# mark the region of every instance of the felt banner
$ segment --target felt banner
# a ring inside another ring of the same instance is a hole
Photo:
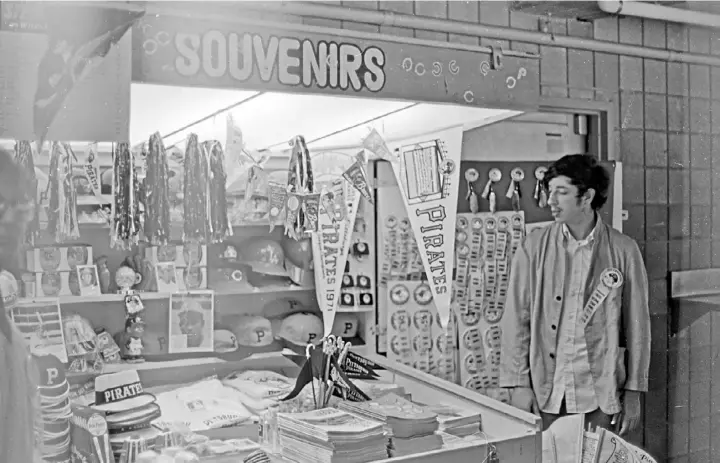
[[[331,334],[336,312],[340,299],[341,285],[350,247],[351,238],[361,196],[355,188],[343,180],[344,197],[347,202],[347,213],[338,221],[333,212],[324,210],[317,215],[318,225],[318,232],[312,234],[313,259],[315,264],[315,280],[317,300],[323,315],[324,331],[324,336]]]
[[[454,263],[455,227],[460,180],[459,176],[463,130],[462,125],[445,130],[390,143],[384,142],[374,129],[363,142],[363,147],[390,162],[399,185],[430,288],[437,307],[442,328],[447,327],[450,317],[452,275]]]

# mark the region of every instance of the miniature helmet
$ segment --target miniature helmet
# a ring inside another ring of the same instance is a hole
[[[335,317],[332,330],[332,334],[339,337],[346,338],[353,338],[357,336],[358,330],[358,319],[355,314],[345,313],[337,313]]]
[[[288,276],[284,267],[285,255],[281,245],[275,241],[267,238],[254,237],[247,240],[240,245],[240,252],[243,262],[250,266],[254,272],[266,275],[279,276]]]
[[[284,236],[282,240],[282,246],[286,259],[290,261],[292,264],[305,270],[311,270],[313,266],[312,242],[310,238],[305,238],[297,240],[287,236]]]
[[[278,336],[294,345],[303,346],[311,343],[316,344],[320,342],[323,336],[324,327],[321,319],[316,315],[309,313],[297,313],[288,316],[282,321]]]
[[[273,338],[271,322],[266,318],[259,316],[251,316],[247,315],[240,317],[232,330],[236,338],[239,345],[251,347],[258,347],[267,346],[273,343]]]

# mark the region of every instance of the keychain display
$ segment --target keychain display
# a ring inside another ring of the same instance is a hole
[[[493,185],[501,181],[502,177],[502,173],[498,168],[494,168],[489,171],[488,176],[488,181],[482,193],[483,199],[487,199],[489,202],[489,209],[491,213],[495,212],[497,208],[496,193],[495,193]]]
[[[479,179],[479,173],[475,168],[471,168],[466,170],[464,175],[467,183],[468,191],[466,196],[466,200],[468,200],[470,210],[473,214],[479,212],[479,201],[474,187],[474,183]]]
[[[536,184],[534,194],[534,199],[538,202],[538,207],[543,208],[547,207],[547,201],[548,201],[546,189],[544,185],[544,181],[545,175],[548,169],[544,165],[536,168],[534,175],[536,180]]]
[[[506,194],[507,198],[512,200],[512,207],[515,212],[520,211],[520,200],[521,194],[520,185],[525,177],[524,171],[520,168],[517,167],[511,170],[510,176],[511,180],[510,185]]]
[[[458,312],[459,384],[501,401],[508,402],[509,396],[499,388],[499,367],[501,352],[502,331],[499,324],[504,313],[512,257],[524,238],[524,212],[503,211],[492,213],[459,213],[456,223],[456,250],[465,249],[466,254],[457,252],[457,275],[453,289],[454,303]]]

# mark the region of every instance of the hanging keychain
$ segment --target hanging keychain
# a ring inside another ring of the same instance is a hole
[[[464,175],[467,182],[468,192],[465,199],[469,201],[469,206],[470,210],[473,214],[479,212],[479,201],[474,187],[474,183],[479,179],[479,172],[475,168],[471,168],[466,170]]]
[[[495,213],[496,209],[496,195],[492,184],[499,182],[502,178],[502,174],[500,170],[496,168],[494,168],[489,171],[488,176],[489,179],[482,193],[482,197],[489,200],[489,209],[491,213]]]
[[[512,207],[515,212],[520,211],[520,200],[521,194],[520,187],[520,183],[524,178],[524,171],[520,168],[515,167],[510,174],[511,180],[510,185],[507,191],[506,196],[507,198],[512,200]]]
[[[534,195],[535,200],[538,202],[538,207],[543,208],[547,207],[547,192],[543,184],[544,177],[547,171],[547,167],[542,166],[535,169],[535,173],[536,183]]]

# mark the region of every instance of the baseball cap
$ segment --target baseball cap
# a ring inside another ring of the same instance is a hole
[[[260,347],[269,345],[273,343],[273,338],[271,322],[266,318],[260,316],[248,315],[240,316],[232,331],[233,331],[239,345],[251,347]]]
[[[240,246],[240,253],[243,262],[250,266],[253,272],[267,275],[280,276],[288,276],[284,267],[285,255],[281,245],[277,242],[271,239],[260,237],[253,237],[243,242]]]
[[[280,318],[295,313],[313,312],[320,313],[319,309],[316,307],[310,307],[296,299],[290,298],[275,298],[266,303],[263,307],[262,312],[263,316],[270,318]]]
[[[236,337],[231,331],[223,329],[216,329],[214,332],[214,351],[220,353],[235,352],[238,348],[238,342]]]
[[[281,338],[291,343],[299,346],[303,346],[310,343],[317,344],[323,337],[323,331],[324,329],[322,321],[317,315],[309,313],[296,313],[288,316],[282,321],[278,335]]]

